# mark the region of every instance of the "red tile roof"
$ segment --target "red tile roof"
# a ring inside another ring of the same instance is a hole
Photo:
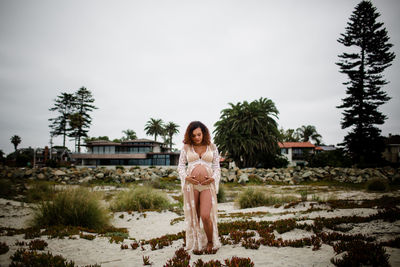
[[[280,148],[316,148],[314,147],[316,146],[309,142],[282,142],[284,143],[279,142],[278,144]]]

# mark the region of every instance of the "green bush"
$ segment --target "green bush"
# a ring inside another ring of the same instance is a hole
[[[236,201],[241,209],[245,208],[249,208],[263,206],[269,206],[277,204],[287,203],[298,200],[296,197],[290,196],[283,196],[279,197],[271,196],[267,196],[266,193],[259,189],[249,188],[248,188],[239,195]]]
[[[122,191],[118,193],[114,199],[111,204],[111,210],[116,211],[139,211],[152,209],[156,210],[160,210],[167,209],[171,206],[170,202],[165,194],[161,192],[155,190],[148,186],[144,186],[133,189],[126,191]]]
[[[222,183],[221,185],[220,183],[219,188],[217,196],[217,201],[218,203],[222,203],[226,201],[226,196],[225,189]]]
[[[12,181],[8,179],[0,179],[0,197],[9,198],[15,195],[15,191],[13,187]]]
[[[376,178],[369,180],[366,184],[366,189],[369,191],[375,191],[382,192],[387,191],[389,186],[387,181],[383,179]]]
[[[323,151],[319,153],[307,155],[308,167],[323,167],[327,166],[336,167],[351,167],[352,165],[352,161],[350,157],[345,153],[343,149],[335,149],[337,150],[327,151]]]
[[[0,245],[0,255],[7,253],[9,251],[9,247],[5,242],[1,242]]]
[[[62,191],[56,194],[53,201],[43,201],[36,207],[33,219],[31,223],[33,227],[44,227],[58,225],[78,226],[93,229],[100,229],[109,225],[110,217],[106,209],[101,206],[98,196],[94,193],[84,188],[80,188],[76,189],[73,189]]]
[[[26,201],[29,202],[33,202],[50,200],[55,196],[56,192],[54,185],[50,184],[49,182],[42,181],[38,182],[32,183],[26,194]]]

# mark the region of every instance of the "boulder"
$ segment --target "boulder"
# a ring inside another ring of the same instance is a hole
[[[60,176],[66,175],[66,173],[65,172],[60,170],[57,170],[53,172],[53,175]]]
[[[99,179],[103,179],[104,177],[104,173],[100,172],[96,174],[96,178]]]
[[[241,173],[239,177],[239,178],[238,182],[242,184],[247,183],[249,181],[248,174],[246,173]]]

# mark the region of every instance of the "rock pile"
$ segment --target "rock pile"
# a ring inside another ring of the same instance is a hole
[[[256,181],[264,183],[269,182],[279,182],[287,184],[297,184],[303,181],[334,180],[341,182],[361,183],[373,178],[379,178],[391,181],[396,179],[400,179],[400,169],[395,169],[390,167],[380,168],[369,168],[365,169],[325,167],[324,168],[292,167],[284,168],[260,169],[262,168],[231,169],[221,168],[221,182],[229,182],[246,183],[250,181]],[[65,168],[55,169],[47,167],[34,169],[22,168],[12,168],[5,166],[0,166],[0,178],[13,179],[33,179],[53,181],[71,184],[78,184],[95,180],[103,180],[109,182],[123,183],[141,180],[154,180],[163,177],[171,180],[180,179],[175,166],[155,167],[130,167],[111,169],[102,167],[96,168]]]

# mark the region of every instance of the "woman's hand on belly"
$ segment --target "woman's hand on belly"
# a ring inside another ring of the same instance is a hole
[[[199,184],[203,185],[207,185],[215,181],[214,178],[206,176],[205,175],[205,180],[204,180]]]
[[[199,181],[195,179],[195,176],[187,176],[185,179],[186,182],[189,183],[196,185],[199,184]]]

